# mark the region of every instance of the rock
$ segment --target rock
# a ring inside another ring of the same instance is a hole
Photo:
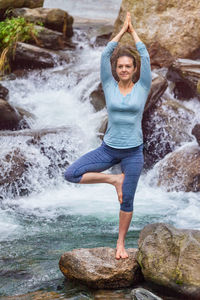
[[[139,241],[138,242],[139,250],[137,254],[137,260],[141,266],[142,272],[146,281],[152,282],[160,286],[163,286],[173,290],[177,293],[181,293],[190,299],[199,299],[200,291],[200,230],[193,230],[177,229],[171,225],[162,223],[156,223],[145,226],[140,233]]]
[[[175,58],[193,58],[194,53],[198,52],[200,41],[200,20],[199,16],[200,6],[200,1],[191,0],[187,1],[183,0],[178,1],[174,0],[166,1],[149,0],[145,1],[123,0],[120,9],[119,14],[114,26],[113,36],[117,34],[121,28],[127,11],[130,11],[134,26],[139,36],[146,44],[150,54],[152,64],[156,67],[168,67]],[[121,44],[133,44],[132,37],[127,33],[121,40]]]
[[[199,88],[200,80],[200,62],[198,61],[186,59],[177,59],[169,68],[167,74],[167,79],[173,81],[175,84],[174,90],[173,90],[175,97],[182,100],[186,100],[192,98],[196,96],[200,99],[200,92]]]
[[[40,47],[49,49],[54,50],[58,50],[66,48],[73,49],[75,48],[75,44],[74,44],[68,39],[64,38],[63,34],[57,31],[53,30],[43,27],[39,26],[35,26],[36,31],[37,29],[38,34],[36,38],[31,40],[31,43],[35,44]]]
[[[100,127],[98,131],[98,135],[103,141],[103,137],[106,131],[108,122],[108,115],[106,114],[103,119]]]
[[[20,116],[16,109],[15,109],[6,101],[2,99],[0,99],[0,130],[14,130],[19,129],[20,125],[19,124],[22,119],[22,116]]]
[[[162,76],[158,75],[157,76],[153,78],[150,92],[149,93],[147,101],[145,106],[144,111],[143,120],[146,116],[147,118],[147,114],[151,113],[155,106],[155,105],[167,88],[168,86],[167,80]]]
[[[42,7],[44,2],[44,0],[0,0],[0,19],[4,19],[6,16],[3,14],[5,13],[7,9],[14,8],[20,8],[24,7],[33,8]]]
[[[133,300],[164,300],[159,297],[155,295],[149,291],[143,288],[136,288],[131,291],[131,295]]]
[[[0,99],[8,100],[8,98],[9,90],[7,88],[0,84]]]
[[[42,22],[44,26],[50,29],[58,31],[63,33],[64,35],[65,36],[69,38],[73,35],[73,30],[72,26],[73,22],[73,17],[69,15],[66,11],[60,9],[48,8],[38,8],[32,9],[24,8],[20,8],[18,9],[14,9],[11,14],[15,17],[24,17],[27,21],[35,23],[38,22]]]
[[[22,68],[22,67],[27,69],[42,68],[49,68],[55,66],[57,63],[65,60],[65,58],[52,51],[48,50],[35,46],[24,43],[18,42],[16,48],[16,50],[14,60],[12,63],[12,69],[17,69],[18,67]],[[66,60],[67,62],[67,57]]]
[[[148,113],[144,115],[143,128],[144,132],[145,152],[145,163],[144,168],[150,168],[157,162],[170,152],[174,151],[175,147],[180,146],[184,142],[188,142],[192,141],[191,133],[189,129],[189,125],[192,125],[192,120],[194,117],[194,112],[187,108],[183,105],[175,100],[169,99],[163,95],[161,99],[157,102],[155,107]]]
[[[5,151],[3,148],[1,152],[1,156],[0,169],[1,169],[0,176],[0,186],[6,185],[12,189],[12,184],[15,189],[15,185],[18,180],[20,180],[25,171],[27,170],[28,166],[26,159],[24,155],[20,150],[21,149],[17,148],[11,151]]]
[[[192,129],[192,133],[196,138],[197,141],[200,147],[200,124],[196,124],[194,128]]]
[[[48,291],[50,292],[44,291],[36,291],[34,292],[30,292],[26,294],[22,295],[8,296],[3,296],[2,300],[45,300],[63,300],[63,293],[61,293],[53,291]],[[85,298],[83,299],[87,300],[87,298]],[[83,298],[81,299],[82,300]]]
[[[163,186],[169,191],[183,191],[187,192],[191,191],[196,192],[200,191],[200,148],[197,146],[187,146],[168,155],[161,161],[156,166],[156,173],[155,180],[158,186]]]
[[[106,46],[110,39],[111,38],[112,32],[108,32],[110,33],[102,34],[96,37],[94,45],[99,47],[102,46]]]
[[[91,103],[94,107],[96,111],[99,111],[104,108],[106,104],[105,102],[105,98],[104,93],[102,87],[102,86],[103,85],[99,84],[96,90],[93,91],[90,95],[90,99],[91,99],[90,101]]]
[[[128,249],[129,258],[125,260],[115,260],[115,250],[111,248],[105,247],[98,247],[100,248],[86,249],[76,249],[72,251],[67,252],[62,255],[59,262],[59,267],[62,272],[68,279],[80,281],[82,283],[90,287],[99,289],[103,288],[107,289],[112,288],[118,288],[127,287],[137,283],[141,278],[140,269],[139,271],[138,265],[135,260],[135,256],[137,252],[137,249]]]

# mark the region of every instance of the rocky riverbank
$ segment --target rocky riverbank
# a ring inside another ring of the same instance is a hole
[[[98,49],[106,44],[121,25],[126,10],[130,9],[139,35],[145,42],[150,53],[153,73],[153,81],[143,117],[143,130],[145,142],[145,174],[151,169],[154,173],[151,184],[169,191],[199,194],[200,188],[200,124],[199,113],[197,109],[200,97],[199,86],[199,20],[196,16],[199,10],[199,4],[193,1],[182,4],[182,22],[180,12],[180,4],[172,1],[171,5],[157,4],[151,6],[147,0],[145,10],[143,4],[130,1],[123,1],[114,29],[111,25],[98,22],[87,24],[78,21],[74,27],[73,17],[63,10],[42,8],[43,1],[30,1],[12,2],[12,16],[22,16],[32,22],[41,22],[45,25],[40,27],[37,40],[17,44],[14,58],[11,64],[11,74],[3,79],[0,89],[0,138],[2,142],[2,153],[0,165],[0,179],[1,193],[0,198],[3,202],[7,194],[14,202],[14,211],[18,206],[18,197],[31,195],[38,192],[38,187],[32,188],[33,184],[44,174],[41,184],[41,192],[47,182],[60,176],[73,157],[73,153],[82,147],[81,141],[77,140],[81,135],[84,122],[79,122],[80,118],[76,110],[70,120],[78,122],[77,135],[71,125],[32,129],[32,125],[38,116],[29,112],[29,106],[19,108],[13,102],[8,87],[4,87],[4,81],[26,78],[34,69],[45,83],[45,77],[41,75],[43,70],[63,66],[62,70],[58,69],[47,78],[62,73],[68,81],[63,83],[69,87],[77,85],[79,94],[80,83],[91,70],[77,70],[72,74],[75,78],[73,85],[68,75],[74,62],[74,56],[84,50],[84,42],[86,39],[90,49]],[[95,283],[96,288],[121,288],[116,291],[101,291],[83,293],[84,299],[133,299],[131,292],[134,277],[130,270],[126,272],[123,268],[135,268],[137,284],[153,291],[163,299],[171,299],[167,295],[168,290],[184,299],[199,299],[199,231],[180,230],[166,224],[153,224],[144,228],[140,236],[138,250],[130,250],[130,254],[134,252],[134,258],[119,269],[120,262],[110,259],[114,250],[109,247],[98,250],[82,250],[87,259],[92,257],[99,264],[93,266],[100,275],[113,275],[116,269],[123,271],[115,277],[110,276],[112,284],[108,286],[107,279],[98,279],[100,283]],[[92,82],[91,86],[85,93],[81,94],[79,106],[82,107],[82,115],[86,114],[83,105],[88,98],[92,108],[96,113],[93,119],[103,115],[100,126],[95,134],[102,138],[106,129],[107,121],[105,110],[105,101],[100,83]],[[72,297],[55,291],[51,293],[37,292],[18,297],[20,299],[46,299]],[[79,279],[88,269],[87,263],[81,271],[78,264],[77,275],[79,280],[90,287],[94,285],[93,278],[96,274],[91,273],[91,278]],[[76,251],[65,254],[61,261],[61,269],[70,279],[74,276],[68,274],[68,263],[63,262]],[[1,19],[4,19],[5,10],[9,8],[6,0],[4,5],[0,6]],[[56,119],[61,112],[57,98],[57,108],[52,119]],[[78,251],[72,265],[77,267],[77,259],[81,257]],[[194,20],[183,12],[183,8],[194,16]],[[62,223],[65,218],[63,211],[58,218]],[[177,17],[177,24],[170,16],[173,12]],[[74,107],[66,101],[65,105],[71,111]],[[29,225],[32,215],[26,217],[25,223]],[[36,104],[28,104],[33,107],[42,105],[39,100]],[[11,271],[2,272],[4,277],[9,276]],[[155,24],[151,23],[151,15],[155,16]],[[9,261],[10,258],[1,257],[1,261]],[[72,150],[68,151],[67,145],[72,145]],[[102,270],[106,261],[108,269]],[[43,208],[34,211],[43,213]],[[15,295],[7,299],[18,299]],[[77,34],[76,43],[72,38]],[[157,34],[161,28],[162,36]],[[122,290],[130,284],[131,288]],[[55,98],[53,92],[49,98]],[[143,275],[146,281],[140,281]],[[124,279],[124,271],[128,278]],[[84,56],[89,62],[90,57]],[[127,37],[124,42],[130,42]],[[60,87],[55,91],[60,93]],[[77,94],[73,92],[74,100]],[[36,177],[34,170],[38,170]],[[4,202],[3,209],[7,207]]]

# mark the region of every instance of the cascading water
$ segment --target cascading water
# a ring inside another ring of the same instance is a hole
[[[63,277],[58,268],[58,261],[61,254],[74,248],[105,246],[115,247],[118,229],[118,214],[119,206],[114,188],[107,184],[83,185],[67,183],[63,177],[63,172],[67,165],[83,154],[102,144],[97,132],[106,113],[105,109],[96,113],[89,100],[89,95],[99,84],[99,74],[101,47],[92,48],[87,38],[76,29],[74,39],[78,44],[77,50],[71,53],[72,58],[70,64],[39,72],[33,70],[27,77],[2,82],[10,91],[10,103],[16,106],[21,107],[35,116],[27,119],[31,130],[24,130],[15,135],[9,133],[1,137],[1,164],[5,177],[12,168],[11,160],[6,159],[6,155],[15,155],[23,162],[25,170],[17,180],[17,184],[13,184],[9,187],[5,185],[1,186],[0,221],[0,246],[1,250],[0,263],[0,296],[25,293],[29,291],[40,289],[54,289],[63,282]],[[135,199],[135,211],[132,224],[127,237],[127,247],[137,247],[137,241],[139,232],[146,224],[156,222],[165,222],[173,224],[177,227],[186,228],[200,229],[199,217],[200,213],[199,200],[199,193],[167,192],[153,184],[156,167],[145,174],[141,175]],[[185,106],[196,112],[196,121],[200,122],[200,104],[196,99],[192,99],[188,102],[184,102]],[[69,295],[79,294],[79,290],[72,289]],[[183,141],[183,145],[187,143],[197,143],[191,135],[191,142]],[[166,93],[173,99],[171,91],[167,89]],[[194,120],[190,119],[189,125],[191,130]]]

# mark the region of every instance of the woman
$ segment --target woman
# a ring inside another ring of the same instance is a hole
[[[143,166],[143,140],[141,124],[143,111],[151,85],[151,72],[149,55],[145,46],[138,36],[132,25],[130,13],[128,11],[125,21],[121,30],[107,45],[102,54],[101,61],[101,80],[106,100],[106,104],[108,112],[108,126],[101,146],[96,149],[85,154],[67,168],[65,175],[65,179],[71,182],[84,184],[99,183],[108,183],[115,186],[120,204],[119,227],[119,231],[116,249],[116,259],[127,258],[128,255],[125,249],[125,237],[131,221],[133,212],[133,203],[135,192],[140,174]],[[116,71],[119,81],[115,81],[111,71],[111,67],[110,58],[120,39],[126,31],[131,34],[141,58],[140,79],[134,84],[132,80],[133,76],[137,69],[135,59],[131,54],[126,51],[118,56],[116,62]],[[122,174],[105,174],[101,172],[118,163],[121,163]]]

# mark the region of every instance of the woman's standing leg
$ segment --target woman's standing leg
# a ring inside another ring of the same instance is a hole
[[[134,150],[127,154],[127,156],[121,160],[121,165],[122,171],[125,176],[122,188],[123,198],[123,203],[121,204],[119,218],[119,232],[117,244],[116,259],[124,258],[128,258],[128,255],[125,249],[125,238],[132,218],[133,210],[133,202],[135,193],[137,186],[138,181],[143,167],[144,162],[143,153],[143,144]]]

